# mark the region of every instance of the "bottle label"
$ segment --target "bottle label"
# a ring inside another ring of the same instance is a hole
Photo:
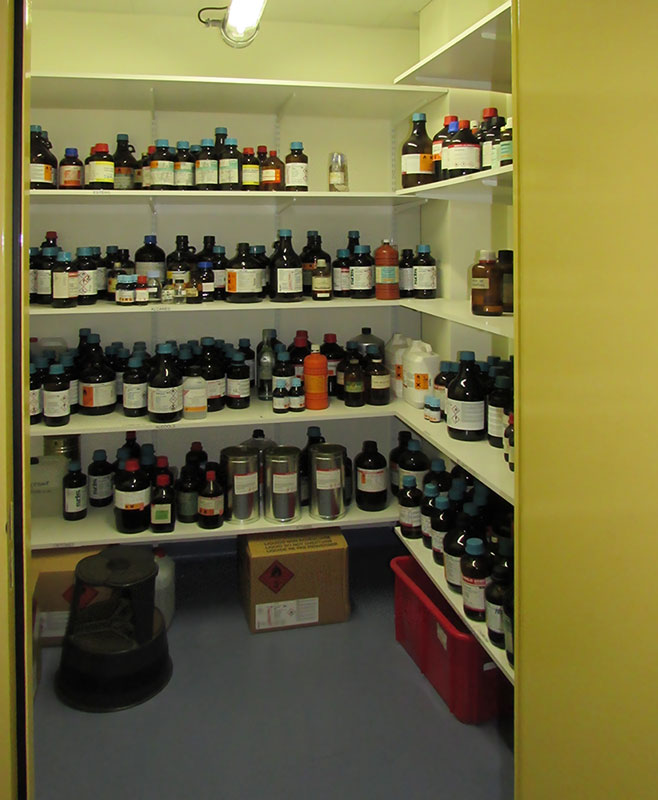
[[[298,410],[305,408],[305,397],[302,393],[301,395],[293,395],[289,397],[290,408]]]
[[[445,535],[445,531],[437,531],[432,529],[431,533],[432,543],[432,550],[437,553],[442,554],[443,552],[443,542]]]
[[[181,411],[183,406],[182,394],[182,385],[164,388],[148,386],[147,403],[149,413],[173,413]]]
[[[504,635],[503,609],[502,605],[492,603],[485,599],[485,616],[487,628],[492,632]]]
[[[340,489],[342,485],[341,478],[341,469],[337,468],[331,469],[317,469],[315,476],[315,485],[318,490],[331,490]]]
[[[237,184],[239,181],[239,166],[238,159],[234,158],[222,158],[219,162],[219,183],[224,184]],[[197,179],[197,185],[199,182],[198,177]]]
[[[419,174],[433,175],[432,153],[427,154],[403,154],[401,157],[401,171],[402,175]]]
[[[78,405],[79,399],[79,380],[75,379],[70,381],[69,397],[70,399],[70,406]]]
[[[124,166],[115,167],[114,174],[114,189],[123,189],[128,190],[134,188],[134,172],[133,168]]]
[[[179,516],[190,517],[196,516],[198,509],[198,493],[193,491],[176,491],[176,497],[177,507]]]
[[[445,575],[447,582],[455,586],[461,586],[462,579],[461,572],[461,557],[450,555],[444,551],[444,561]]]
[[[413,267],[413,288],[420,290],[435,290],[437,287],[437,266],[421,265]]]
[[[149,506],[150,502],[151,489],[148,487],[144,489],[133,491],[126,491],[115,489],[114,494],[114,505],[117,509],[129,511],[142,511]]]
[[[416,390],[427,391],[429,388],[429,373],[413,373],[413,388]],[[406,382],[404,386],[407,386]]]
[[[95,183],[114,184],[115,168],[113,162],[103,161],[90,161],[88,167],[88,179],[89,183]]]
[[[106,382],[92,384],[81,382],[79,384],[79,404],[86,408],[92,408],[101,407],[112,404],[116,402],[116,385],[115,381],[110,381]]]
[[[398,517],[400,525],[408,527],[419,528],[421,527],[421,512],[420,507],[410,507],[398,505]]]
[[[196,387],[188,387],[186,380],[184,378],[183,385],[183,414],[202,413],[207,412],[207,403],[206,388],[202,386]]]
[[[151,524],[170,524],[172,520],[172,505],[168,503],[156,504],[152,504],[150,509],[151,513]]]
[[[218,161],[214,159],[200,159],[196,161],[196,170],[195,177],[196,185],[214,184],[218,184]]]
[[[87,509],[88,505],[88,496],[87,485],[71,488],[65,488],[64,493],[64,511],[67,513],[76,513]]]
[[[392,486],[399,487],[399,466],[395,463],[391,463],[389,466],[389,470],[390,478]]]
[[[174,186],[174,163],[170,161],[160,161],[153,159],[150,163],[150,186]]]
[[[293,268],[288,268],[276,269],[276,276],[277,284],[276,291],[283,294],[290,293],[297,293],[302,292],[303,286],[303,270],[300,266]]]
[[[374,285],[373,280],[373,267],[370,265],[365,266],[361,265],[350,267],[350,288],[358,290],[364,289],[367,290],[372,289]]]
[[[254,471],[243,474],[237,474],[233,476],[233,491],[234,495],[246,495],[258,492],[258,471]]]
[[[226,389],[226,378],[214,379],[206,380],[206,393],[207,399],[216,399],[224,397]]]
[[[494,142],[492,149],[491,165],[492,169],[498,169],[501,165],[501,147],[500,142]]]
[[[450,143],[447,148],[449,152],[450,169],[466,170],[467,169],[480,170],[480,145],[468,143]]]
[[[224,497],[222,493],[221,495],[214,497],[199,496],[197,510],[199,515],[207,517],[212,516],[223,516],[224,510]]]
[[[502,295],[503,305],[508,306],[513,306],[513,275],[508,273],[503,274],[502,289]]]
[[[425,419],[433,423],[437,423],[441,421],[441,416],[439,408],[431,408],[425,410]]]
[[[487,411],[487,431],[490,436],[497,437],[503,437],[506,425],[503,408],[501,407],[493,406],[489,404]]]
[[[115,288],[115,302],[118,304],[122,304],[126,305],[130,304],[134,304],[135,300],[135,289],[131,287],[132,288],[120,288]]]
[[[298,475],[295,471],[290,473],[274,473],[272,477],[272,490],[274,494],[289,494],[297,492],[298,482]]]
[[[166,267],[165,262],[137,261],[136,260],[135,265],[136,276],[147,276],[149,271],[158,272],[161,280],[163,279],[166,273]]]
[[[149,288],[146,286],[137,286],[135,290],[135,303],[147,304],[149,300]]]
[[[390,389],[390,374],[383,375],[379,374],[373,374],[371,377],[371,389]]]
[[[399,285],[401,290],[405,290],[409,291],[414,289],[414,270],[410,268],[404,268],[399,271]]]
[[[387,284],[394,285],[399,283],[399,267],[394,265],[394,266],[375,266],[376,282],[378,285]]]
[[[135,186],[141,186],[142,184],[142,177],[143,173],[141,167],[139,167],[135,169],[134,174]]]
[[[52,271],[49,269],[38,269],[36,278],[37,294],[50,295],[52,292]]]
[[[331,276],[319,275],[312,275],[312,291],[316,293],[326,293],[325,296],[332,290],[332,281]]]
[[[281,183],[281,171],[279,168],[269,167],[264,167],[262,171],[262,183],[265,184],[277,184],[277,185]]]
[[[441,161],[441,157],[443,145],[443,139],[432,142],[432,158],[433,162]]]
[[[294,376],[273,375],[273,388],[276,388],[276,380],[284,380],[284,386],[289,392],[292,387],[292,380]]]
[[[150,173],[150,165],[146,166],[143,166],[142,171],[142,184],[143,188],[147,188],[151,186]]]
[[[80,269],[78,272],[78,294],[81,296],[95,296],[97,293],[96,278],[96,269]]]
[[[246,398],[250,396],[250,383],[249,378],[237,379],[227,378],[226,382],[227,386],[227,396],[233,398]]]
[[[358,490],[365,492],[379,492],[386,491],[387,487],[387,472],[386,468],[374,469],[368,469],[357,467],[356,472],[356,486]]]
[[[290,405],[288,396],[281,396],[273,395],[272,399],[273,409],[280,410],[284,410],[289,409]]]
[[[490,287],[490,279],[487,277],[475,277],[471,279],[471,289],[488,290]]]
[[[507,614],[506,615],[503,610],[503,620],[505,644],[505,649],[507,653],[512,654],[514,653],[514,632],[513,623]]]
[[[148,384],[146,382],[138,384],[126,383],[123,384],[123,407],[129,409],[141,409],[147,407]]]
[[[234,269],[230,268],[226,270],[226,291],[229,293],[253,293],[262,291],[262,269]]]
[[[485,426],[484,411],[484,401],[461,401],[447,398],[446,403],[446,408],[447,424],[451,427],[461,430],[471,431],[476,430],[483,430]]]
[[[335,292],[349,292],[350,288],[350,268],[346,266],[344,267],[333,267],[333,287]]]
[[[75,165],[62,165],[59,170],[60,174],[60,187],[65,188],[82,188],[82,167]]]
[[[113,492],[113,477],[111,473],[107,475],[101,475],[97,476],[89,475],[89,495],[92,500],[102,500],[112,496]]]
[[[287,186],[308,187],[308,163],[293,162],[285,164],[285,181]]]
[[[340,170],[336,171],[329,171],[329,185],[346,185],[347,183],[346,175],[344,170]]]
[[[428,514],[423,514],[421,510],[421,530],[423,535],[431,539],[432,531],[431,523],[432,521],[432,516]]]
[[[488,167],[492,167],[493,146],[493,142],[490,140],[483,142],[481,149],[481,156],[482,168]]]
[[[70,414],[70,397],[68,389],[58,391],[53,391],[43,390],[43,412],[46,417],[61,417]]]
[[[440,407],[441,411],[445,412],[446,408],[446,404],[447,390],[445,386],[436,386],[435,384],[434,391],[435,397],[440,401]]]
[[[337,373],[337,366],[340,361],[339,359],[329,359],[329,357],[327,361],[328,369],[328,377],[335,377]]]
[[[107,286],[107,267],[98,266],[96,269],[96,284],[97,292],[106,290]]]
[[[175,186],[193,186],[195,181],[195,164],[191,162],[181,162],[174,162],[174,180]]]
[[[337,385],[344,386],[344,371],[340,371],[340,373],[337,369],[336,378]]]
[[[294,364],[294,377],[302,378],[303,380],[304,374],[304,370],[303,363],[298,363]]]
[[[510,140],[502,140],[500,144],[500,156],[501,162],[504,160],[513,160],[513,142],[510,138]]]
[[[54,184],[54,171],[52,165],[37,163],[35,164],[30,164],[30,181],[34,182]]]
[[[31,417],[37,414],[41,413],[42,409],[41,404],[41,389],[37,388],[38,389],[30,389],[29,394],[29,413]]]
[[[212,293],[214,292],[214,288],[215,286],[214,281],[212,282],[205,281],[201,283],[201,291],[204,293]]]
[[[53,299],[62,299],[77,298],[78,294],[78,272],[63,272],[53,271],[52,276],[52,281]]]
[[[470,610],[485,613],[485,590],[491,578],[473,578],[462,575],[462,590],[464,607]]]
[[[260,169],[259,165],[245,164],[243,165],[242,180],[244,186],[259,186],[260,182]]]
[[[364,390],[364,384],[363,380],[357,381],[351,380],[346,382],[344,386],[346,393],[362,393]]]

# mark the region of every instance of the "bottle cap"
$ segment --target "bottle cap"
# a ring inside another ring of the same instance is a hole
[[[513,539],[507,536],[500,536],[498,540],[498,555],[505,557],[512,557],[514,553],[514,546]]]
[[[496,260],[496,255],[494,251],[490,250],[486,250],[482,249],[484,250],[479,250],[479,256],[478,254],[479,261],[491,262]]]
[[[214,140],[209,138],[205,138],[201,139],[201,145],[202,147],[213,148],[214,146]]]
[[[260,153],[266,154],[267,152],[267,146],[263,145],[259,145],[258,147],[257,145],[257,151],[260,155]]]
[[[227,128],[225,127],[221,126],[215,128],[215,135],[222,135],[226,136],[227,132]]]
[[[454,115],[447,115],[445,116],[444,117],[444,126],[448,126],[450,122],[453,122],[458,121],[458,117]]]
[[[440,510],[445,510],[449,508],[449,498],[442,496],[436,499],[435,503],[435,507]]]
[[[35,360],[35,364],[37,368],[42,369],[47,369],[49,365],[48,366],[48,361],[46,358],[42,357],[37,357]]]
[[[117,134],[117,142],[128,142],[129,140],[129,135],[120,133],[121,134]]]
[[[498,583],[506,584],[510,583],[512,578],[509,568],[502,564],[495,564],[493,567],[491,576],[494,581]]]
[[[245,357],[244,353],[238,351],[234,351],[231,357],[232,361],[235,363],[239,363],[244,362],[245,358]]]
[[[37,247],[30,247],[29,250],[29,256],[31,257],[35,256],[39,254],[39,248]]]
[[[57,254],[57,261],[60,262],[69,262],[72,260],[72,256],[70,252],[63,251],[59,251]]]
[[[415,476],[409,475],[404,475],[402,482],[403,487],[407,487],[407,488],[416,486],[416,480]]]
[[[327,343],[336,343],[337,339],[336,334],[334,333],[325,333],[324,336],[324,342]]]
[[[349,249],[344,249],[342,248],[337,250],[337,258],[341,259],[349,257],[350,253]]]
[[[244,147],[243,150],[243,154],[249,155],[253,155],[254,154],[254,150],[253,147]]]
[[[496,107],[489,107],[483,109],[483,115],[482,113],[483,119],[485,119],[497,116],[498,112]]]
[[[434,472],[441,472],[445,471],[445,461],[441,458],[431,459],[431,470]]]
[[[420,442],[417,440],[411,439],[408,443],[407,449],[412,452],[416,452],[420,451]]]
[[[193,153],[197,153],[199,152],[201,148],[200,145],[196,144],[194,144],[190,146],[190,152]]]
[[[294,346],[297,347],[301,347],[305,348],[305,345],[306,347],[308,341],[306,337],[302,336],[296,336],[294,339]]]
[[[512,381],[510,377],[505,375],[497,375],[495,378],[495,388],[508,389],[512,386]],[[498,368],[494,367],[494,369],[500,369]]]
[[[81,470],[81,466],[80,461],[76,460],[73,460],[69,462],[68,467],[68,471],[71,472],[75,471],[79,471]]]
[[[277,358],[279,361],[283,361],[285,362],[290,360],[290,353],[284,350],[277,352]]]
[[[216,340],[212,337],[202,337],[200,341],[201,346],[204,347],[210,347],[214,346]]]
[[[356,245],[355,248],[355,253],[362,254],[369,254],[371,250],[370,246],[368,245]]]
[[[176,145],[178,149],[189,149],[190,145],[189,146],[189,141],[184,140],[180,140],[178,141],[177,141]]]
[[[159,354],[173,354],[173,344],[166,342],[166,343],[158,344],[156,347],[156,352]]]
[[[466,485],[464,479],[454,479],[449,490],[449,498],[453,500],[461,500],[465,492]]]
[[[34,363],[30,363],[29,367],[29,371],[30,375],[32,375],[36,373],[36,369],[37,369],[36,365]]]
[[[76,256],[80,257],[81,256],[85,257],[89,257],[93,255],[93,248],[89,247],[77,247],[76,250]]]
[[[469,538],[466,542],[466,553],[470,555],[480,555],[484,554],[485,550],[484,543],[481,539],[477,538]]]
[[[349,230],[348,233],[348,239],[355,238],[360,238],[360,231],[358,230]]]
[[[379,349],[377,345],[373,344],[368,344],[366,347],[366,353],[369,354],[374,355],[379,353]]]
[[[448,126],[449,131],[450,133],[454,133],[458,131],[459,129],[459,122],[457,121],[451,121]]]
[[[460,361],[475,362],[475,355],[473,351],[463,350],[460,354]]]
[[[212,266],[212,262],[205,260],[207,261],[203,261],[199,262],[199,268],[204,269],[212,269],[213,265]]]
[[[131,355],[129,349],[123,347],[118,349],[117,354],[119,358],[127,358]]]
[[[107,460],[107,455],[106,450],[102,449],[98,449],[93,451],[92,460],[95,462],[101,462]]]
[[[125,466],[125,470],[129,472],[135,472],[139,470],[139,460],[132,458],[127,460],[126,461]]]
[[[296,142],[291,142],[290,146],[291,150],[303,150],[303,143],[298,141],[294,141]]]
[[[419,244],[417,247],[417,252],[426,254],[430,253],[430,246],[425,244]]]
[[[512,425],[514,424],[514,413],[511,413],[509,416],[509,424]]]
[[[321,430],[319,426],[309,426],[307,429],[307,436],[310,437],[317,437],[321,436]]]
[[[498,259],[500,263],[513,264],[513,250],[498,250]]]
[[[470,127],[472,131],[477,130],[478,130],[478,121],[476,120],[471,120],[470,123]],[[486,121],[483,124],[482,128],[487,127],[489,127]]]
[[[459,120],[458,126],[459,130],[469,129],[471,127],[470,122],[469,120]]]
[[[99,334],[95,333],[89,333],[87,336],[87,344],[99,344],[100,342],[100,338]]]
[[[426,114],[421,112],[417,112],[412,114],[412,120],[413,122],[422,121],[426,121]]]
[[[158,456],[156,459],[156,466],[159,468],[164,468],[169,466],[168,457],[169,456],[161,455],[163,456]]]
[[[109,151],[109,147],[107,143],[97,143],[95,146],[95,152],[98,153],[108,153]]]
[[[284,389],[286,384],[286,383],[285,379],[280,378],[276,378],[276,388],[279,389]]]
[[[141,450],[142,455],[146,454],[144,453],[149,453],[153,454],[155,452],[155,448],[153,444],[149,443],[146,443],[142,445]]]
[[[440,399],[433,396],[429,396],[429,400],[428,405],[432,408],[434,409],[439,408],[440,410]]]
[[[293,378],[291,384],[292,382],[292,386],[296,388],[301,387],[302,383],[301,379],[299,378]]]
[[[77,157],[78,155],[78,149],[74,147],[70,147],[72,148],[65,148],[65,156],[68,157]]]
[[[131,368],[137,368],[141,367],[142,363],[142,358],[138,356],[134,356],[128,359],[128,367]]]
[[[236,138],[226,138],[225,141],[225,145],[230,146],[237,146],[238,143]]]
[[[225,254],[225,247],[221,245],[217,245],[213,246],[213,253],[220,254],[222,255]]]
[[[255,245],[253,249],[258,254],[265,253],[265,246],[263,245]]]
[[[450,366],[451,362],[449,361],[440,361],[440,372],[449,372],[450,370]]]
[[[170,476],[167,474],[163,473],[156,476],[156,485],[163,487],[170,485]]]
[[[318,236],[319,234],[317,230],[307,230],[307,237],[309,238]]]
[[[376,441],[372,440],[367,440],[363,442],[363,446],[362,448],[364,452],[375,453],[377,452],[377,445]]]
[[[463,509],[466,514],[473,517],[478,515],[478,508],[476,504],[472,502],[467,502],[469,503],[465,503]]]
[[[272,157],[277,157],[277,150],[270,150],[269,152],[269,156]]]
[[[424,490],[424,495],[427,497],[436,497],[438,494],[438,488],[436,484],[432,482],[430,482],[425,485]]]
[[[320,345],[316,344],[312,344],[311,347],[311,353],[320,353]]]
[[[287,237],[292,237],[292,231],[289,229],[279,229],[278,234],[280,238]]]
[[[346,343],[346,350],[358,350],[359,346],[358,342],[351,340]]]
[[[42,254],[43,256],[52,257],[56,257],[59,251],[57,247],[46,247],[42,249]]]
[[[155,143],[156,148],[168,148],[169,146],[169,140],[167,139],[157,139],[156,138]]]
[[[239,341],[239,346],[242,347],[250,347],[250,339],[248,338],[240,338]]]
[[[30,132],[35,132],[40,133],[41,131],[42,130],[40,125],[30,125]]]
[[[59,375],[64,374],[64,366],[60,364],[54,364],[49,367],[49,374],[54,375]]]

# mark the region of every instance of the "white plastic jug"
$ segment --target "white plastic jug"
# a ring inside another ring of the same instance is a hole
[[[440,357],[433,352],[430,345],[420,340],[413,340],[403,356],[403,397],[408,403],[417,408],[423,408],[426,395],[433,393],[433,381],[440,368]]]
[[[403,355],[411,343],[411,339],[396,331],[387,343],[385,349],[385,364],[391,374],[391,386],[396,397],[403,397]]]

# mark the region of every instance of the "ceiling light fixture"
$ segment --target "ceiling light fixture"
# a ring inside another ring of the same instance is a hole
[[[258,33],[260,22],[267,0],[231,0],[227,6],[217,7],[204,7],[199,10],[197,16],[200,22],[207,27],[219,27],[223,39],[231,46],[235,48],[242,48],[248,46],[254,39]],[[225,11],[223,18],[202,18],[201,14],[206,11]]]

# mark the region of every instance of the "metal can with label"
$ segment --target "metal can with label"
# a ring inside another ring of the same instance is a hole
[[[265,518],[274,522],[292,522],[301,518],[301,509],[299,485],[299,466],[300,452],[299,448],[292,446],[280,446],[265,451]]]
[[[326,444],[314,444],[309,448],[310,460],[310,471],[309,475],[310,491],[310,515],[315,518],[326,520],[335,520],[344,516],[346,509],[344,493],[345,483],[345,477],[344,448],[340,445]]]
[[[259,519],[259,490],[258,475],[259,471],[258,450],[248,446],[240,445],[227,447],[222,450],[220,456],[221,471],[226,481],[226,502],[224,519],[236,522],[251,522]]]

